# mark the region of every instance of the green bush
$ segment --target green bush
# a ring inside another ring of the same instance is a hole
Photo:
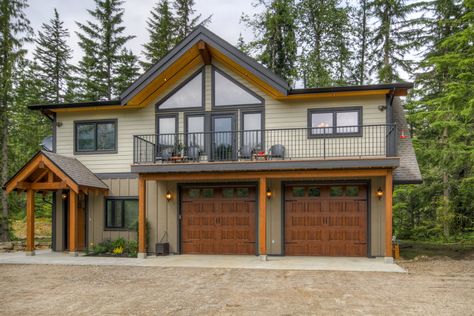
[[[92,254],[97,255],[105,254],[114,255],[119,255],[118,253],[114,253],[114,249],[120,248],[124,250],[119,254],[125,254],[131,257],[137,257],[138,247],[137,242],[134,240],[127,241],[127,240],[121,237],[115,240],[105,240],[97,245],[93,246],[92,250]]]
[[[130,240],[127,245],[126,250],[130,257],[136,257],[138,252],[138,245],[136,241],[132,240]]]
[[[119,237],[119,238],[113,241],[112,240],[111,247],[112,245],[112,250],[116,248],[120,247],[124,249],[126,248],[127,240],[121,237]]]

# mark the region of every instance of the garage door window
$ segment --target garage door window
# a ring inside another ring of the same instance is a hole
[[[234,189],[232,188],[224,188],[222,192],[224,198],[233,198],[234,196]]]
[[[247,188],[237,188],[237,197],[241,198],[245,198],[249,197],[249,189]]]
[[[331,186],[330,189],[330,196],[333,197],[339,197],[344,195],[344,190],[342,186]]]
[[[210,198],[214,197],[214,189],[211,188],[207,188],[202,190],[202,194],[204,198]]]
[[[357,186],[347,186],[346,189],[345,195],[351,197],[355,197],[359,196],[359,187]]]
[[[293,197],[301,197],[305,196],[305,188],[303,187],[293,187],[292,193]]]
[[[320,188],[313,187],[309,187],[308,190],[308,197],[320,197]]]
[[[188,193],[190,198],[199,198],[200,194],[200,189],[189,189],[189,192]]]

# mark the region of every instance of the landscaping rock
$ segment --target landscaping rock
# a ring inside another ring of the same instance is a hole
[[[10,251],[14,249],[14,246],[12,242],[0,242],[0,252],[5,252]]]

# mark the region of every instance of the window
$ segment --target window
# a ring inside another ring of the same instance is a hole
[[[330,196],[333,197],[338,197],[343,196],[344,190],[345,189],[341,186],[331,186],[330,189]]]
[[[362,107],[354,107],[352,108],[319,109],[310,109],[308,113],[308,123],[310,130],[309,136],[317,137],[328,136],[348,135],[355,136],[362,136],[362,131],[360,125],[362,125]]]
[[[213,105],[217,107],[222,106],[247,105],[263,105],[263,99],[259,96],[230,77],[226,75],[220,71],[214,68],[213,73],[213,83],[214,87],[213,92]]]
[[[160,110],[173,109],[191,108],[202,107],[204,103],[203,100],[203,84],[204,80],[203,71],[199,71],[198,73],[191,77],[180,86],[172,92],[162,101],[158,103],[158,107]]]
[[[202,153],[204,152],[205,128],[205,119],[204,115],[190,115],[186,117],[186,126],[188,135],[187,136],[187,145],[191,147],[199,147]]]
[[[158,128],[157,128],[159,136],[159,145],[163,146],[174,146],[176,137],[177,123],[177,116],[163,116],[158,118]]]
[[[292,189],[292,193],[293,197],[304,197],[305,195],[305,188],[303,187],[293,187]]]
[[[245,111],[242,115],[242,128],[243,132],[242,139],[243,146],[248,146],[252,149],[256,149],[258,150],[263,148],[262,143],[262,112],[255,112],[245,113]]]
[[[314,187],[309,187],[308,190],[308,197],[320,197],[320,188]]]
[[[123,229],[125,230],[134,229],[133,224],[134,226],[138,219],[138,200],[134,198],[127,198],[125,199],[106,199],[106,217],[105,221],[107,229]]]
[[[79,122],[75,122],[75,137],[76,135],[75,149],[76,153],[87,152],[99,152],[108,153],[115,152],[117,149],[116,145],[117,139],[117,120],[108,120],[106,121],[97,121]]]

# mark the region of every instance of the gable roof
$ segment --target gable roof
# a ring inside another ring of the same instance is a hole
[[[89,188],[107,190],[108,186],[78,160],[75,158],[64,156],[43,150],[41,150],[34,155],[19,171],[4,184],[4,189],[5,187],[8,193],[15,189],[18,182],[24,181],[26,180],[39,169],[41,164],[46,168],[50,170],[58,177],[67,184],[70,188],[78,193],[80,188]]]

